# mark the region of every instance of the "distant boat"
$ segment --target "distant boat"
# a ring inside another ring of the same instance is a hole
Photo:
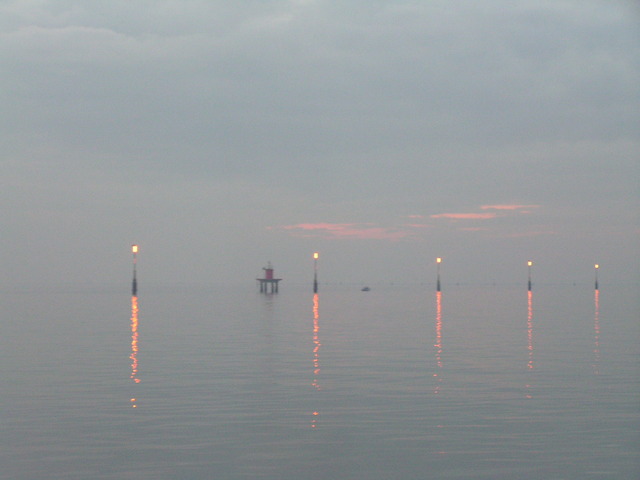
[[[367,286],[366,286],[362,288],[361,291],[366,292],[370,291],[370,288]]]

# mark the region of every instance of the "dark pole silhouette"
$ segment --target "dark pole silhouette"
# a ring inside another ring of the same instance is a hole
[[[133,264],[133,271],[132,290],[132,294],[133,296],[137,296],[137,288],[136,267],[137,261],[138,245],[134,244],[133,246],[132,244]]]
[[[313,253],[314,263],[314,275],[313,288],[313,292],[316,293],[318,292],[317,269],[317,261],[319,256],[318,252]]]

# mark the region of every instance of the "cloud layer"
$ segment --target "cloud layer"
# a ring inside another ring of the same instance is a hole
[[[68,278],[85,281],[90,274],[74,267],[78,254],[105,278],[120,279],[122,267],[109,260],[131,242],[150,244],[157,277],[179,276],[187,264],[194,279],[242,277],[265,257],[292,259],[288,268],[295,272],[297,257],[327,241],[337,249],[353,244],[352,261],[359,262],[359,240],[395,265],[430,249],[461,253],[485,249],[484,256],[534,249],[553,256],[570,244],[576,265],[584,258],[609,255],[623,269],[637,242],[640,71],[637,8],[630,3],[598,1],[448,2],[294,1],[235,2],[221,1],[95,2],[37,0],[0,2],[1,127],[4,228],[3,281]]]

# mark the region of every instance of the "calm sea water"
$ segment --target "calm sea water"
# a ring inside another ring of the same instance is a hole
[[[376,286],[369,293],[350,286],[322,286],[318,296],[305,287],[282,285],[278,295],[260,295],[252,285],[236,289],[214,287],[172,289],[141,286],[137,299],[122,292],[4,292],[0,346],[2,385],[0,479],[272,479],[276,480],[319,479],[640,479],[640,311],[636,287],[603,286],[597,294],[588,286],[537,286],[529,296],[525,286],[445,286],[439,295],[428,286]]]

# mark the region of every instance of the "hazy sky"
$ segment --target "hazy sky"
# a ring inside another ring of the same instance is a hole
[[[269,259],[287,283],[311,281],[313,251],[320,251],[320,281],[363,282],[433,282],[436,256],[441,256],[444,281],[526,281],[526,260],[533,260],[536,281],[592,282],[594,262],[600,263],[602,282],[637,281],[640,269],[640,9],[633,0],[415,0],[411,1],[229,0],[0,0],[0,109],[2,237],[0,285],[46,283],[129,284],[132,243],[140,243],[139,272],[141,292],[145,283],[223,282],[251,284]]]

